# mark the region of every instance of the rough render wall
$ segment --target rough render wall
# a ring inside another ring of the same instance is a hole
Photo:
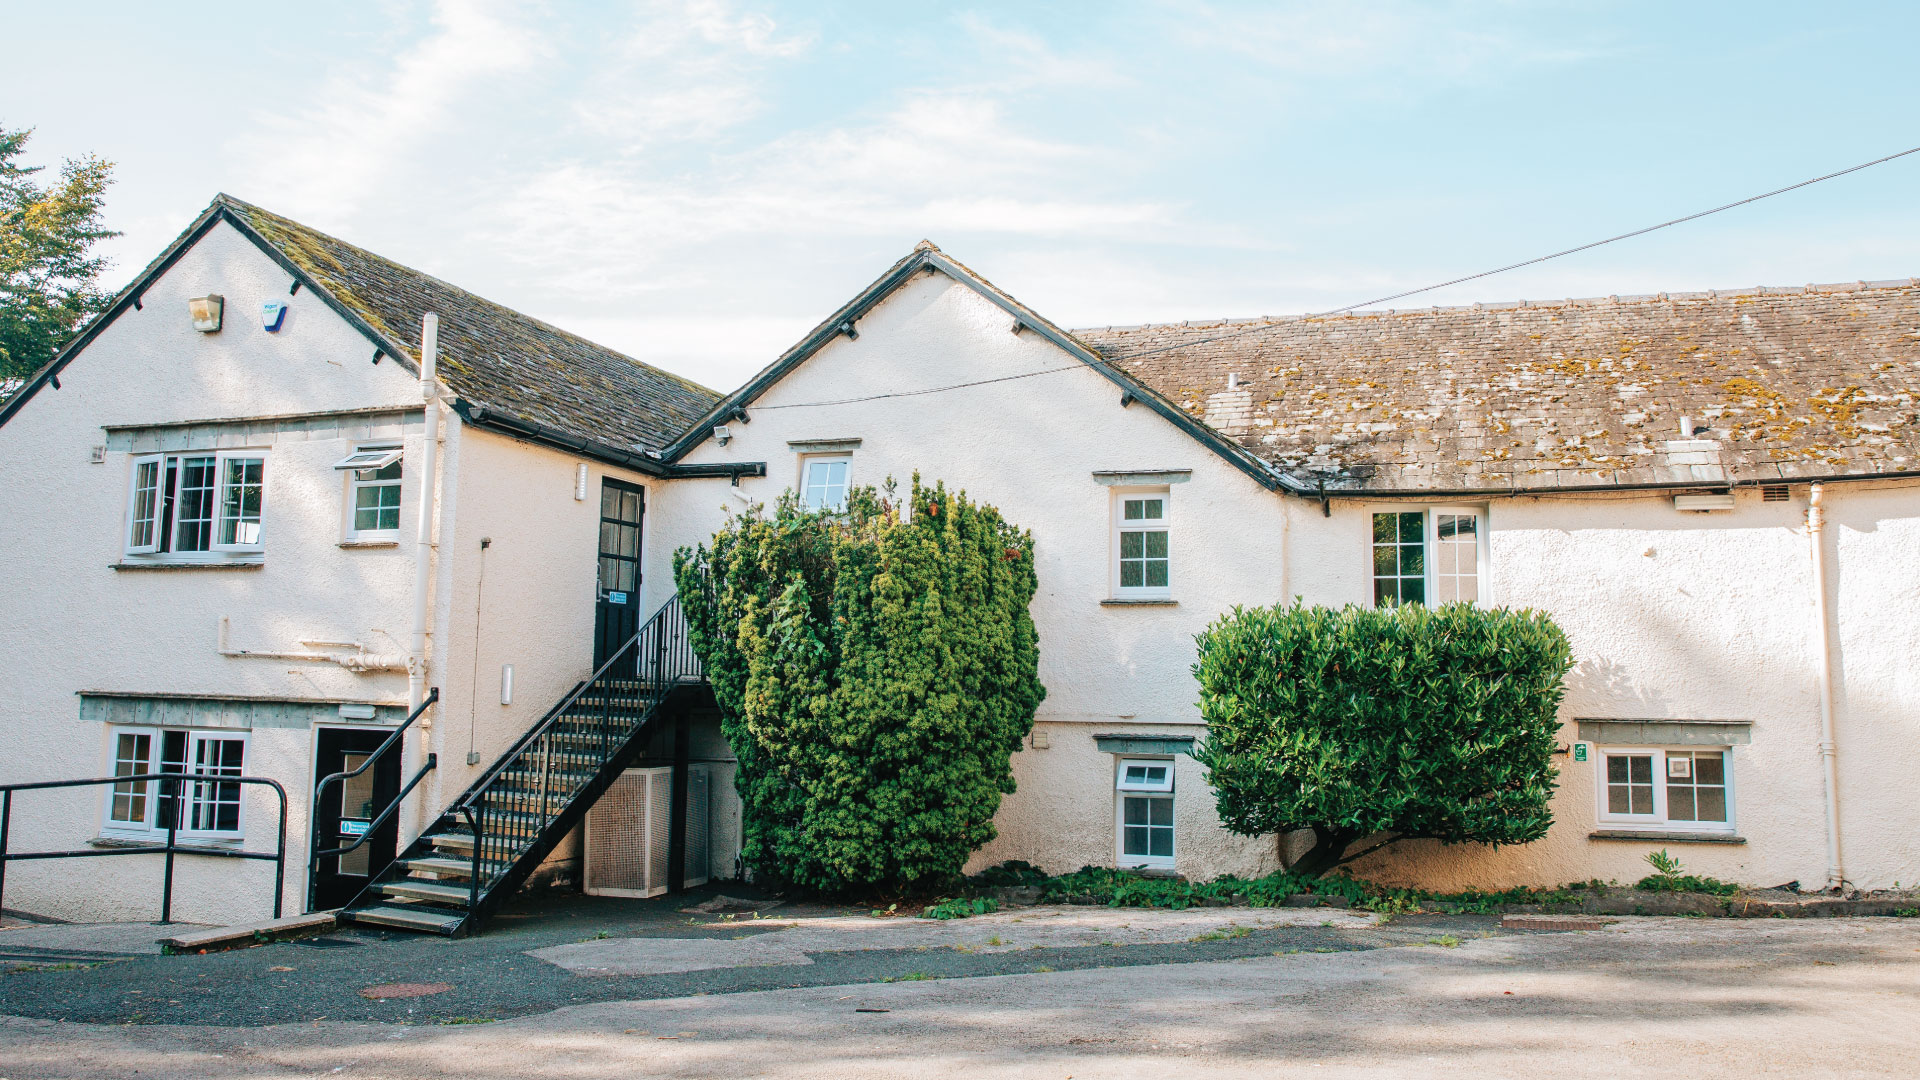
[[[417,381],[394,363],[370,364],[372,348],[308,291],[288,297],[289,276],[230,228],[220,225],[167,272],[61,374],[62,389],[43,388],[0,432],[0,569],[8,590],[0,620],[0,726],[12,749],[0,759],[0,776],[13,781],[100,776],[109,755],[104,725],[80,723],[77,691],[85,689],[399,702],[405,700],[405,674],[355,675],[330,664],[228,658],[216,654],[217,620],[228,614],[235,648],[297,652],[302,639],[360,640],[378,652],[405,652],[411,572],[409,548],[341,549],[344,481],[330,466],[352,448],[350,438],[279,436],[268,458],[264,567],[257,570],[118,571],[108,567],[122,558],[130,455],[110,452],[104,464],[89,464],[89,449],[107,441],[101,425],[271,415],[418,403]],[[157,856],[13,864],[7,873],[7,906],[65,918],[155,918],[160,898]],[[270,908],[271,866],[186,857],[178,863],[175,917],[212,922],[263,916]],[[251,734],[249,771],[281,780],[290,790],[287,910],[304,901],[304,845],[311,731],[261,728]],[[13,809],[12,840],[16,850],[82,847],[100,831],[103,797],[96,791],[21,796]],[[248,850],[273,850],[274,801],[255,791],[246,805]],[[186,300],[211,291],[226,296],[225,328],[208,336],[191,330]],[[287,300],[292,306],[278,335],[263,332],[256,312],[267,299]],[[405,441],[409,461],[419,460],[418,425]],[[411,475],[405,505],[416,506],[418,475]]]
[[[1033,605],[1048,696],[1036,718],[1050,745],[1015,755],[1018,784],[996,820],[1001,834],[970,865],[1020,857],[1058,871],[1114,861],[1112,757],[1093,748],[1095,731],[1199,733],[1191,637],[1234,604],[1269,604],[1294,595],[1319,604],[1369,603],[1369,513],[1388,504],[1336,500],[1328,518],[1317,504],[1267,493],[1143,407],[1120,408],[1117,390],[1091,372],[1071,372],[923,396],[823,408],[756,408],[728,447],[704,443],[689,461],[767,461],[769,477],[741,482],[740,493],[766,503],[797,480],[799,464],[787,440],[861,438],[852,469],[857,484],[920,470],[992,503],[1036,535],[1040,591]],[[1555,828],[1542,842],[1504,850],[1407,843],[1358,863],[1355,872],[1377,880],[1454,888],[1641,877],[1645,852],[1667,846],[1695,871],[1755,884],[1825,880],[1825,847],[1804,487],[1787,504],[1743,492],[1733,513],[1678,513],[1666,494],[1502,500],[1488,505],[1490,583],[1496,603],[1545,608],[1570,632],[1578,665],[1569,680],[1562,743],[1573,741],[1575,716],[1752,719],[1753,743],[1734,752],[1735,817],[1746,846],[1595,840],[1594,764],[1562,759]],[[1829,487],[1829,597],[1840,624],[1835,639],[1843,830],[1849,878],[1867,888],[1920,879],[1920,851],[1910,840],[1920,807],[1902,773],[1920,727],[1904,704],[1914,698],[1909,658],[1920,644],[1911,567],[1920,555],[1920,502],[1909,485]],[[831,400],[1060,367],[1063,355],[1033,334],[1012,335],[1007,315],[946,278],[921,277],[861,321],[859,339],[838,339],[762,397],[761,407]],[[1175,608],[1102,608],[1108,590],[1108,491],[1092,481],[1093,470],[1193,469],[1171,492]],[[1184,758],[1177,773],[1180,869],[1196,877],[1272,870],[1272,840],[1231,837],[1213,824],[1201,769]],[[673,547],[700,540],[743,505],[720,480],[667,484],[648,553],[651,580],[662,582]]]

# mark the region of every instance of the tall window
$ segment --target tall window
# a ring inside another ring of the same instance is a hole
[[[103,830],[109,833],[143,839],[155,838],[177,824],[179,835],[200,838],[239,838],[242,826],[242,783],[219,779],[244,776],[247,735],[241,732],[121,727],[112,729],[113,776],[165,773],[183,775],[179,781],[126,781],[110,786]]]
[[[1174,865],[1174,762],[1170,759],[1121,759],[1118,763],[1116,777],[1118,864],[1122,867],[1152,867],[1169,868]]]
[[[833,456],[829,457],[811,457],[804,459],[801,494],[805,506],[812,510],[844,508],[849,484],[850,456]]]
[[[222,553],[254,553],[263,549],[264,455],[257,451],[213,454],[146,455],[133,459],[130,480],[126,550],[129,555],[155,556],[181,561],[212,560]]]
[[[1115,530],[1116,560],[1113,575],[1114,597],[1152,599],[1170,596],[1170,561],[1167,493],[1158,492],[1143,494],[1121,494],[1116,501]]]
[[[349,517],[347,533],[350,540],[378,540],[397,539],[401,528],[402,452],[398,446],[374,446],[361,448],[335,464],[335,468],[348,473]]]
[[[1444,604],[1459,602],[1478,603],[1481,599],[1482,515],[1471,509],[1438,508],[1429,510],[1378,512],[1372,515],[1372,570],[1375,604],[1381,607],[1399,603]]]
[[[1600,821],[1606,824],[1653,828],[1682,828],[1691,831],[1732,831],[1728,749],[1602,747],[1599,753]]]

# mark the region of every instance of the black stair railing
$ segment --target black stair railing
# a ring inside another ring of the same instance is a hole
[[[584,682],[519,739],[452,809],[466,821],[473,838],[469,884],[469,911],[475,911],[495,880],[509,872],[520,855],[537,841],[553,818],[596,778],[604,765],[630,740],[651,712],[676,687],[703,678],[677,595],[667,602]]]
[[[368,825],[364,832],[350,845],[322,850],[319,826],[324,796],[329,786],[343,783],[370,770],[390,749],[401,744],[406,731],[425,711],[439,700],[440,691],[434,686],[423,700],[356,769],[329,774],[316,784],[309,817],[310,841],[307,911],[315,910],[320,863],[323,858],[336,858],[347,854],[371,842],[377,833],[398,810],[406,798],[429,772],[437,767],[437,755],[429,752],[423,764],[388,804]]]

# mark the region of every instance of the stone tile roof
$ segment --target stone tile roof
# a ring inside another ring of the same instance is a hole
[[[1183,323],[1075,331],[1075,335],[1110,361],[1284,473],[1333,489],[1481,492],[1664,484],[1700,486],[1920,471],[1920,278],[1901,281],[1361,313],[1341,316]]]
[[[408,359],[417,363],[422,314],[430,310],[440,315],[439,377],[454,393],[467,401],[582,438],[641,451],[659,451],[718,401],[720,394],[238,199],[222,194],[217,200],[385,338],[408,350]]]

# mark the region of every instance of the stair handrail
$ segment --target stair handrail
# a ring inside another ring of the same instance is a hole
[[[472,803],[528,744],[548,732],[578,699],[596,686],[604,676],[658,624],[663,624],[679,607],[678,593],[667,599],[645,623],[606,661],[568,695],[544,715],[541,721],[526,731],[505,751],[497,758],[493,766],[470,786],[467,792],[450,810],[462,810]],[[672,677],[676,682],[681,676],[677,674]]]
[[[481,818],[484,807],[479,803],[495,779],[514,763],[534,741],[546,735],[580,697],[599,685],[604,677],[651,633],[656,640],[655,681],[656,699],[639,715],[644,716],[665,699],[672,684],[677,684],[688,673],[677,669],[670,674],[666,671],[666,635],[672,621],[686,624],[677,593],[664,602],[615,653],[495,760],[495,764],[470,786],[466,794],[448,810],[464,819],[474,840],[470,859],[468,912],[477,912],[483,883],[482,864],[485,858],[486,838]],[[692,659],[691,670],[698,671],[698,657],[691,651],[690,634],[682,634],[687,638],[682,651]]]
[[[403,738],[405,732],[425,711],[439,700],[440,690],[434,686],[422,701],[356,769],[333,773],[321,779],[315,786],[309,818],[310,846],[307,911],[315,910],[319,863],[322,858],[337,857],[358,849],[370,841],[379,827],[390,817],[425,775],[437,767],[437,754],[429,753],[424,764],[354,843],[345,847],[322,850],[319,831],[320,809],[327,786],[361,775],[374,765],[386,752]]]

